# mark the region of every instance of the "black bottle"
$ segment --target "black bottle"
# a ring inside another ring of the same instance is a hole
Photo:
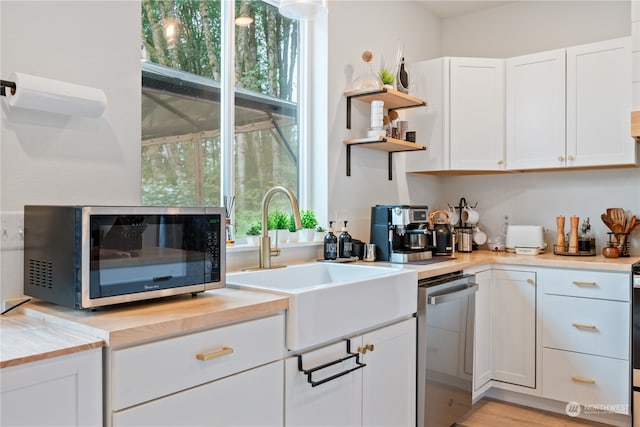
[[[333,221],[330,221],[328,231],[324,239],[324,260],[336,260],[337,256],[338,246],[338,241],[337,237],[333,233],[333,229],[332,227]]]
[[[352,255],[352,238],[348,232],[348,229],[347,225],[348,221],[344,221],[344,227],[342,227],[342,232],[339,238],[339,254],[340,258],[350,258]]]

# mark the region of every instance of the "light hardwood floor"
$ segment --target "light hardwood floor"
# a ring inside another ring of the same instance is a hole
[[[570,427],[603,427],[607,425],[588,421],[550,412],[543,411],[522,406],[488,399],[483,399],[475,405],[473,411],[456,425],[460,427]]]

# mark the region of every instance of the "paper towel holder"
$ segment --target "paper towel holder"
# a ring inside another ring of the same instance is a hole
[[[2,96],[6,96],[6,88],[10,88],[12,90],[12,94],[15,94],[16,88],[16,83],[11,81],[4,80],[0,80],[0,95]]]

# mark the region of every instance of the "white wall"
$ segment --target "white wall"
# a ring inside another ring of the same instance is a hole
[[[4,233],[0,242],[0,258],[2,262],[0,300],[22,295],[22,252],[14,250],[20,243],[17,227],[21,224],[23,205],[28,204],[140,204],[140,107],[141,85],[140,62],[140,5],[138,1],[4,1],[0,2],[1,16],[0,27],[1,53],[0,76],[6,80],[11,72],[22,72],[58,80],[100,88],[105,91],[108,101],[105,113],[101,118],[91,119],[9,108],[5,98],[1,99],[0,162],[1,166],[0,215]]]
[[[442,29],[442,51],[444,56],[474,56],[503,58],[559,48],[629,35],[631,34],[630,11],[630,0],[566,1],[535,0],[507,2],[503,5],[469,14],[443,20]]]
[[[634,214],[640,214],[640,168],[585,171],[572,171],[479,176],[443,177],[442,190],[446,196],[440,204],[455,203],[461,197],[478,202],[482,225],[487,228],[489,235],[501,231],[502,213],[510,213],[511,224],[538,224],[549,228],[546,241],[552,245],[555,229],[555,217],[559,215],[577,215],[583,218],[590,217],[599,248],[607,241],[606,229],[599,216],[608,207],[622,207]],[[484,11],[443,20],[443,55],[502,57],[513,56],[624,36],[631,35],[630,1],[524,1],[511,3]],[[640,254],[640,233],[634,233],[631,251],[634,255]]]
[[[363,69],[361,53],[368,49],[374,52],[374,70],[378,70],[381,64],[393,67],[398,46],[404,43],[404,52],[407,63],[440,56],[440,19],[431,14],[419,1],[331,1],[330,6],[329,20],[328,103],[328,186],[329,190],[328,215],[330,220],[349,220],[351,236],[365,241],[369,241],[370,207],[377,204],[411,203],[432,205],[439,199],[438,178],[404,177],[402,162],[395,161],[393,181],[387,179],[387,153],[359,147],[352,148],[351,177],[346,176],[346,153],[343,140],[364,137],[369,123],[369,105],[358,101],[352,103],[352,130],[346,130],[346,103],[343,92]]]

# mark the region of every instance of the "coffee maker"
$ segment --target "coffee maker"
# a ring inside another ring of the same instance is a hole
[[[377,205],[371,208],[371,226],[370,241],[376,245],[376,260],[387,261],[397,263],[405,263],[430,259],[432,255],[432,235],[429,229],[428,206],[388,205]]]

